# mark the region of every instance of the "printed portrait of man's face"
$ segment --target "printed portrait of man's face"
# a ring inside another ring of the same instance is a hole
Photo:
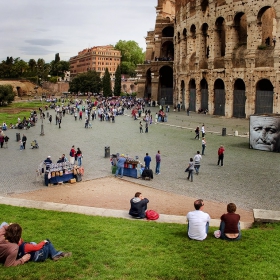
[[[254,149],[262,150],[267,151],[280,152],[280,118],[274,117],[252,116],[250,118],[250,147]]]

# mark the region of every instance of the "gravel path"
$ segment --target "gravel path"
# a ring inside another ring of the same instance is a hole
[[[0,194],[21,193],[45,188],[42,179],[37,177],[35,171],[40,163],[50,154],[55,162],[62,153],[69,154],[70,147],[74,144],[81,149],[84,155],[83,162],[85,169],[84,181],[109,176],[111,171],[109,159],[104,157],[104,147],[109,145],[112,153],[123,153],[133,157],[138,156],[142,160],[147,151],[152,157],[151,167],[155,168],[155,155],[157,150],[161,150],[162,157],[161,174],[157,176],[151,181],[140,181],[145,185],[153,188],[187,196],[225,203],[232,202],[236,203],[238,207],[250,210],[256,208],[274,210],[279,210],[280,165],[279,154],[253,150],[249,149],[249,138],[245,135],[249,130],[249,121],[242,119],[227,119],[220,117],[191,113],[189,117],[183,112],[169,112],[167,123],[153,124],[149,127],[149,133],[140,134],[138,126],[139,121],[135,121],[129,116],[130,112],[126,111],[126,115],[117,117],[115,123],[92,121],[92,128],[84,129],[84,120],[75,122],[73,116],[67,115],[63,118],[61,130],[54,123],[50,124],[46,119],[44,123],[45,136],[40,136],[40,122],[34,127],[28,130],[9,130],[6,134],[10,137],[9,148],[0,150],[2,160],[1,179]],[[201,140],[194,140],[194,129],[198,124],[201,128],[202,123],[205,123],[207,146],[201,164],[200,174],[194,177],[193,183],[186,180],[187,175],[184,171],[190,158],[194,156],[197,150],[201,150]],[[25,133],[28,139],[25,151],[19,151],[19,145],[16,141],[16,133]],[[217,149],[222,143],[225,147],[224,167],[217,166]],[[236,130],[245,137],[221,136],[223,126],[227,129],[227,134],[233,134]],[[40,149],[30,149],[30,142],[35,139],[39,142]],[[125,178],[132,182],[139,182],[139,179]],[[152,108],[152,114],[155,115],[155,108]],[[54,111],[47,111],[54,116]]]

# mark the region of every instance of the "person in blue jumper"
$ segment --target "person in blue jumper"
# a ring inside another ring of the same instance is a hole
[[[121,155],[118,160],[117,163],[117,169],[115,175],[116,178],[119,174],[120,171],[121,176],[120,174],[121,179],[123,176],[124,168],[124,164],[126,161],[126,157],[125,159],[124,154],[121,154]]]
[[[150,169],[150,166],[151,158],[147,152],[146,155],[144,158],[145,165],[145,169]]]

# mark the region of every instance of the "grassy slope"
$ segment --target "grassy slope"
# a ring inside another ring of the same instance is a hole
[[[19,222],[23,228],[23,238],[27,241],[33,241],[38,242],[44,239],[49,238],[58,250],[73,251],[73,257],[55,262],[49,260],[43,263],[30,263],[14,268],[8,268],[1,267],[0,279],[50,279],[202,279],[277,279],[280,274],[280,269],[278,263],[278,245],[280,225],[274,224],[254,228],[243,232],[242,240],[238,242],[228,242],[213,238],[213,232],[216,228],[211,228],[207,240],[200,242],[189,240],[186,235],[186,226],[177,224],[161,224],[153,222],[134,221],[112,218],[94,217],[82,215],[30,209],[0,205],[1,220],[5,220],[9,222]]]

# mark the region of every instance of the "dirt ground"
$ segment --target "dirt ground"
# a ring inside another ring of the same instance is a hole
[[[86,206],[101,208],[124,210],[129,210],[130,205],[129,201],[137,191],[139,191],[150,200],[147,208],[155,210],[161,214],[178,215],[186,216],[187,212],[194,210],[193,203],[196,198],[192,198],[147,187],[140,184],[132,183],[122,179],[110,177],[103,178],[71,184],[69,183],[61,185],[50,186],[40,190],[26,193],[9,195],[12,197],[23,198],[33,200]],[[210,214],[211,218],[215,219],[219,219],[222,214],[226,212],[226,204],[208,201],[204,201],[205,204],[204,211]],[[253,212],[238,208],[236,213],[240,214],[242,222],[253,222]]]

